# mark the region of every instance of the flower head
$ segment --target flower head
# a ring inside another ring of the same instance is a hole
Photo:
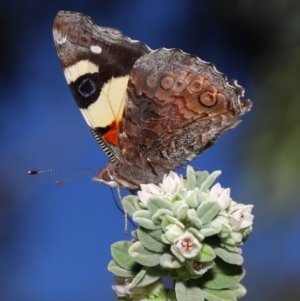
[[[175,240],[173,244],[174,247],[179,254],[188,259],[196,257],[199,253],[201,251],[202,245],[195,237],[195,236],[190,233],[186,231]]]
[[[147,286],[141,287],[137,287],[131,288],[132,278],[115,277],[115,281],[117,284],[112,286],[112,287],[116,294],[118,300],[122,300],[143,301],[166,301],[166,294],[162,282],[159,280]]]
[[[173,194],[177,191],[178,187],[182,187],[184,185],[184,181],[182,175],[178,175],[178,174],[170,170],[169,174],[165,175],[164,176],[162,183],[160,183],[158,187],[157,185],[151,183],[149,184],[140,184],[141,190],[137,192],[138,195],[142,203],[142,204],[147,205],[147,202],[150,196],[162,196],[168,194],[172,195]]]
[[[232,200],[230,197],[230,189],[228,188],[225,189],[221,187],[222,186],[218,183],[217,182],[210,190],[208,199],[211,200],[215,200],[219,203],[220,207],[220,210],[224,210],[229,206],[232,201]]]
[[[143,301],[154,301],[177,300],[178,291],[194,289],[184,285],[186,281],[193,280],[188,284],[195,283],[200,286],[196,289],[203,298],[202,288],[210,288],[212,296],[214,286],[218,297],[224,288],[224,301],[227,297],[225,291],[231,291],[234,295],[234,287],[244,277],[244,272],[241,266],[243,262],[242,253],[240,247],[252,231],[253,216],[251,212],[253,206],[235,203],[230,196],[230,189],[221,187],[219,183],[212,186],[216,178],[220,175],[220,170],[212,173],[196,171],[188,167],[186,180],[172,171],[164,177],[162,183],[158,185],[151,184],[143,185],[137,196],[127,196],[122,201],[125,210],[132,216],[134,221],[139,224],[134,240],[130,242],[118,242],[112,249],[113,259],[109,265],[109,270],[118,275],[123,277],[121,283],[117,283],[114,287],[118,300]],[[164,290],[160,279],[165,276],[170,276],[175,282],[175,290]],[[219,281],[223,275],[228,283],[220,285]]]
[[[252,226],[254,217],[251,213],[252,211],[253,205],[250,205],[238,204],[234,202],[230,207],[228,211],[228,218],[233,230],[240,230]]]
[[[141,190],[137,192],[139,198],[144,205],[147,205],[147,201],[149,197],[154,196],[161,196],[165,194],[162,188],[154,184],[140,184]]]
[[[173,194],[176,193],[178,187],[180,187],[184,185],[184,181],[182,175],[178,175],[178,174],[172,171],[170,171],[168,175],[164,175],[164,177],[162,182],[160,185],[161,188],[167,193]]]
[[[112,286],[112,287],[115,292],[117,297],[125,297],[131,295],[131,293],[129,289],[130,288],[130,284],[132,280],[131,278],[115,277],[115,279],[114,279],[116,284]]]

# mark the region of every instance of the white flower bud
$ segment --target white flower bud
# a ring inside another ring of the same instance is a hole
[[[233,230],[237,230],[244,229],[252,225],[254,217],[251,213],[253,206],[254,205],[235,204],[229,208],[228,215],[229,221],[231,225]]]
[[[230,204],[232,201],[232,199],[230,197],[230,188],[224,189],[223,189],[219,183],[217,183],[210,189],[209,196],[208,200],[215,200],[219,202],[220,208],[221,211],[226,209]]]
[[[157,196],[164,195],[164,193],[163,189],[156,185],[151,183],[151,184],[140,184],[141,190],[137,192],[139,198],[143,204],[147,205],[147,201],[149,197],[153,196]]]
[[[178,175],[178,174],[172,171],[170,171],[168,175],[164,175],[164,177],[162,183],[161,182],[160,186],[165,192],[166,193],[174,194],[177,190],[177,188],[182,186],[184,185],[184,181],[182,175]]]

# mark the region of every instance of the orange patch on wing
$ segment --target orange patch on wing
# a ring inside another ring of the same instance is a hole
[[[110,144],[117,146],[118,145],[118,141],[119,125],[115,122],[117,121],[113,121],[113,123],[109,126],[109,130],[103,135],[103,138]]]

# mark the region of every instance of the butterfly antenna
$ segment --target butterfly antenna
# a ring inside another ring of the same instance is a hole
[[[89,171],[78,174],[64,179],[54,181],[56,182],[54,183],[58,185],[63,184],[67,182],[81,177],[89,174],[92,172],[93,172],[93,170],[89,170]]]
[[[121,213],[125,215],[125,228],[124,232],[127,233],[128,223],[127,221],[129,220],[129,221],[134,228],[136,228],[136,226],[130,217],[129,218],[127,212],[122,205],[122,209],[116,199],[113,188],[111,186],[110,188],[113,198],[114,202],[116,206]],[[122,200],[122,198],[120,193],[120,189],[117,189],[118,193],[118,197],[121,204],[122,204]]]
[[[33,175],[45,173],[56,172],[62,171],[77,170],[83,170],[81,169],[88,170],[88,171],[70,177],[65,179],[55,181],[55,184],[59,185],[77,178],[81,177],[90,173],[94,171],[95,170],[99,171],[99,168],[93,167],[67,167],[63,168],[59,168],[44,170],[38,170],[40,171],[34,170],[29,170],[28,173],[29,175]]]

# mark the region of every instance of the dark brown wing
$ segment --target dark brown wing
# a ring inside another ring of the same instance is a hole
[[[130,72],[136,60],[146,53],[151,51],[145,44],[138,41],[134,41],[124,36],[117,30],[109,28],[98,27],[89,16],[74,12],[60,11],[57,15],[54,21],[53,30],[54,41],[68,84],[80,110],[99,144],[106,153],[112,162],[117,163],[119,155],[118,142],[118,132],[123,113],[126,91]]]
[[[251,101],[241,101],[240,97],[243,93],[243,89],[234,82],[228,83],[226,77],[215,69],[214,65],[203,61],[196,57],[175,49],[159,49],[141,57],[134,64],[128,86],[121,130],[119,135],[121,152],[127,162],[134,162],[141,166],[150,163],[154,169],[162,167],[166,170],[176,167],[191,160],[215,142],[218,137],[227,130],[237,125],[239,116],[250,110]]]

